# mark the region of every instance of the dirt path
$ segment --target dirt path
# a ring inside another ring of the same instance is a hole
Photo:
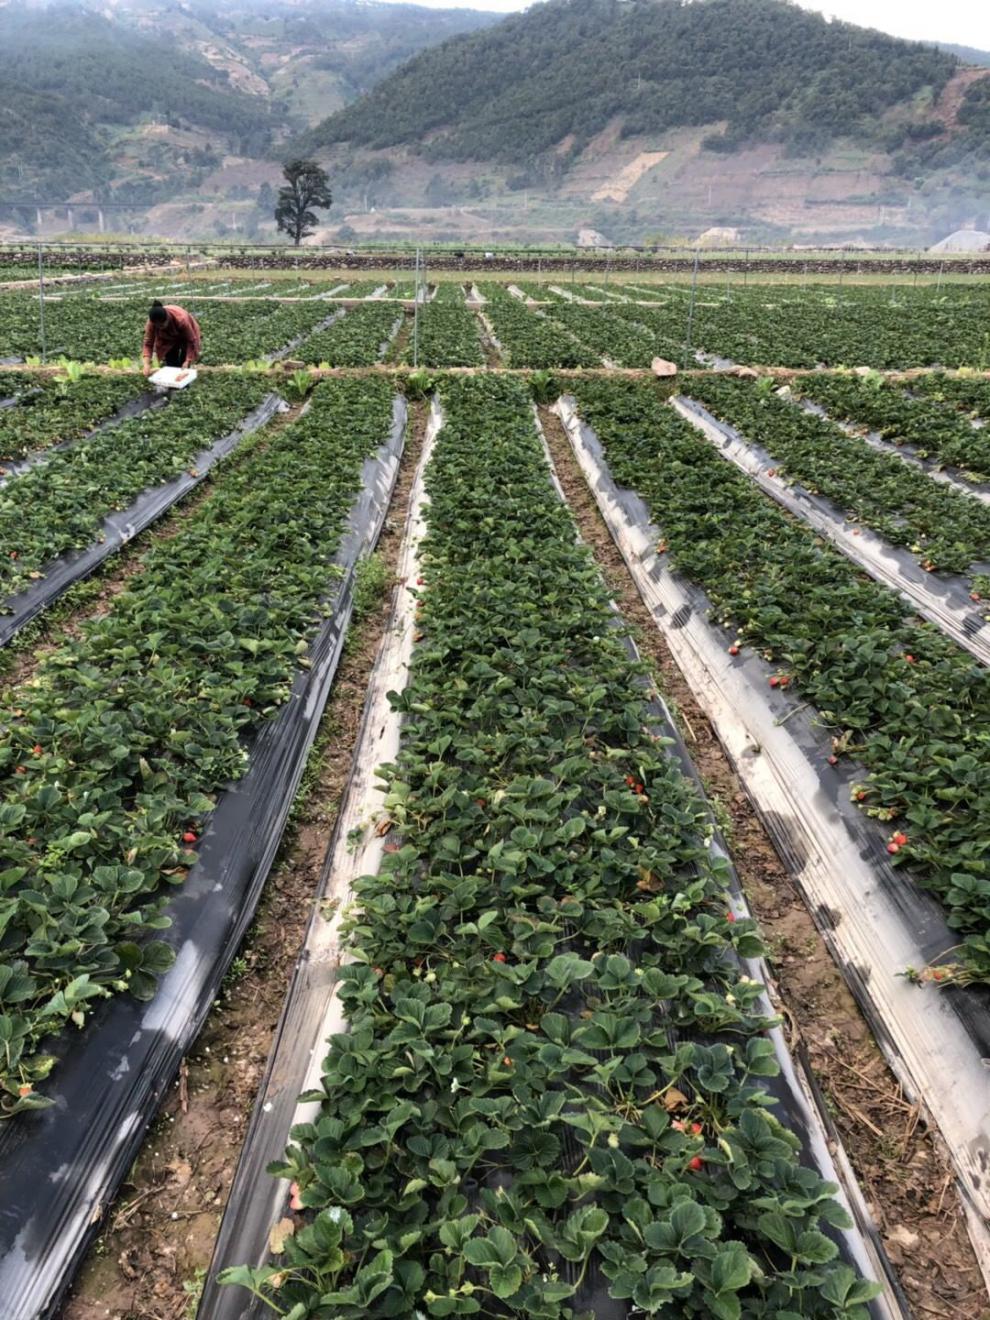
[[[947,1320],[990,1320],[990,1302],[969,1240],[948,1157],[937,1133],[926,1128],[902,1094],[797,891],[770,842],[715,735],[639,595],[576,462],[558,417],[543,407],[541,419],[559,477],[582,535],[594,552],[609,587],[676,716],[725,833],[745,892],[765,935],[791,1050],[807,1059],[823,1093],[912,1309],[918,1317],[937,1316]]]
[[[95,1242],[59,1320],[183,1320],[194,1315],[199,1294],[287,986],[300,947],[353,754],[369,676],[388,615],[388,601],[415,463],[426,425],[426,405],[413,404],[405,455],[378,551],[382,588],[352,627],[276,867],[267,882],[258,914],[228,974],[221,996],[183,1067],[110,1213],[110,1222]]]

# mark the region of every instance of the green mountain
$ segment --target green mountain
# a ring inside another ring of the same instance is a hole
[[[944,50],[960,59],[966,64],[990,67],[990,52],[976,48],[949,43],[938,43],[940,49]]]
[[[576,158],[589,141],[619,115],[624,137],[696,125],[721,125],[707,140],[707,148],[727,153],[753,140],[781,141],[793,152],[819,152],[840,137],[878,138],[883,115],[927,90],[937,96],[958,67],[956,57],[943,51],[835,21],[778,0],[551,0],[483,32],[461,36],[420,54],[364,97],[318,126],[304,141],[312,149],[344,142],[374,148],[404,146],[431,159],[490,160],[525,164],[552,154],[556,164]]]
[[[156,201],[198,188],[226,156],[259,160],[277,153],[277,143],[357,97],[419,50],[459,32],[473,31],[497,21],[496,16],[464,9],[436,10],[403,4],[367,3],[363,0],[246,0],[183,0],[165,7],[153,0],[114,0],[98,6],[13,0],[0,6],[0,201],[63,199],[85,191],[103,199]]]

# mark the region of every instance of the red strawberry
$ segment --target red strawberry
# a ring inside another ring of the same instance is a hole
[[[733,656],[739,655],[740,650],[739,646],[734,644],[728,648],[728,653]]]
[[[691,1130],[694,1135],[700,1135],[703,1130],[702,1125],[696,1122],[691,1124]]]
[[[185,831],[182,836],[182,841],[187,844],[191,844],[196,842],[198,837],[196,833],[191,831]]]
[[[896,854],[900,851],[900,847],[897,843],[892,841],[887,846],[887,850],[889,854]]]
[[[907,835],[902,832],[895,832],[892,837],[892,841],[900,846],[903,846],[908,843],[909,839]]]
[[[725,917],[726,921],[733,924],[736,920],[736,915],[730,910],[726,912]]]
[[[838,757],[833,754],[827,758],[828,764],[834,766],[838,764]]]
[[[496,962],[504,964],[507,960],[505,952],[498,952],[493,956],[492,960]]]
[[[703,1167],[703,1161],[699,1156],[695,1156],[688,1162],[688,1168],[693,1171],[700,1171]]]
[[[41,756],[43,753],[43,747],[39,744],[35,744],[32,750],[32,754],[37,757]]]
[[[776,688],[780,686],[781,679],[775,675],[769,678],[769,684],[772,688]]]

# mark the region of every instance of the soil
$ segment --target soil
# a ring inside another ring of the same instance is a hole
[[[95,1242],[58,1320],[192,1320],[248,1122],[292,971],[300,949],[356,744],[369,676],[388,617],[389,600],[413,475],[427,420],[426,404],[412,404],[406,448],[378,552],[386,571],[386,589],[351,630],[289,828],[254,921],[224,983],[222,995],[182,1068],[109,1215],[109,1222]]]
[[[479,322],[479,333],[486,366],[490,368],[499,368],[503,365],[501,352],[493,337],[489,324],[479,308],[475,306],[472,310]]]
[[[715,734],[640,597],[575,460],[558,417],[542,408],[541,419],[560,482],[583,538],[593,551],[616,603],[631,626],[642,655],[673,710],[722,827],[751,908],[762,926],[790,1048],[810,1065],[864,1193],[888,1255],[914,1314],[953,1320],[990,1320],[990,1301],[969,1237],[948,1154],[937,1131],[927,1127],[917,1107],[906,1100],[783,864],[776,853]]]

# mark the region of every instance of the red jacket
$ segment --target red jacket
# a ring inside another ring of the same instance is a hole
[[[149,319],[145,328],[142,355],[145,362],[149,364],[153,355],[157,355],[159,362],[163,362],[168,352],[179,344],[184,343],[186,347],[186,361],[181,365],[193,365],[201,354],[201,331],[197,321],[193,315],[177,305],[164,305],[169,318],[163,323],[157,323]]]

